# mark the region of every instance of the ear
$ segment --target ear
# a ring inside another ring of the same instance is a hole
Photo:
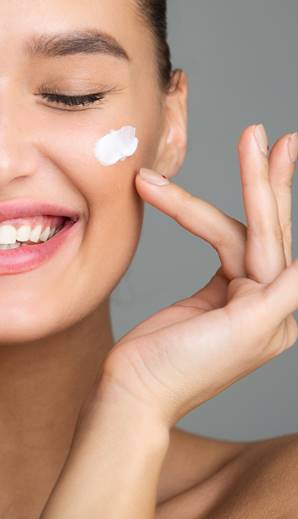
[[[188,112],[187,108],[188,92],[188,81],[186,73],[182,69],[177,69],[172,72],[170,88],[165,94],[164,107],[164,122],[160,141],[155,161],[153,167],[156,171],[165,175],[169,178],[177,175],[183,163],[185,157],[187,145],[187,126]]]

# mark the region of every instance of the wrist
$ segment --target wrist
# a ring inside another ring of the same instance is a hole
[[[98,430],[98,426],[108,428],[110,423],[112,436],[121,436],[126,443],[131,439],[149,448],[166,451],[169,445],[170,437],[170,431],[168,426],[162,419],[161,414],[158,409],[140,400],[123,388],[111,381],[110,377],[106,374],[102,374],[100,381],[95,388],[92,394],[86,402],[80,413],[80,420],[85,428],[88,421],[88,428],[92,425]]]
[[[42,514],[40,519],[62,519],[93,517],[121,517],[126,518],[139,517],[139,509],[147,517],[151,517],[155,506],[157,484],[169,444],[169,431],[158,418],[157,413],[147,408],[126,392],[107,385],[105,378],[105,383],[97,386],[87,400],[80,413],[68,458],[54,491]],[[114,498],[116,494],[122,495],[120,500]]]

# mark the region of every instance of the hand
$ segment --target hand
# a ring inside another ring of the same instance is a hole
[[[123,392],[149,410],[154,409],[168,428],[190,411],[295,344],[298,334],[297,324],[292,314],[298,306],[298,260],[291,261],[291,183],[296,164],[290,161],[288,153],[288,134],[279,139],[273,147],[269,156],[261,153],[254,135],[255,124],[244,129],[238,144],[243,198],[248,227],[201,199],[195,197],[173,183],[163,186],[148,184],[137,175],[136,184],[138,192],[143,199],[162,211],[191,233],[207,241],[218,253],[222,266],[202,289],[154,314],[122,337],[107,356],[99,389],[110,398],[120,398]]]

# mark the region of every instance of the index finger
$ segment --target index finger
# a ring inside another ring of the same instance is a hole
[[[240,222],[206,201],[191,194],[178,185],[171,182],[162,186],[157,186],[144,181],[140,175],[136,176],[137,187],[144,200],[165,213],[172,218],[186,230],[210,243],[217,252],[219,256],[226,275],[229,279],[246,276],[244,261],[245,253],[246,231],[246,226]],[[156,175],[155,171],[142,167],[142,171],[152,176]]]

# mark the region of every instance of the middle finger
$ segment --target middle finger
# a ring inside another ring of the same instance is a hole
[[[269,180],[268,141],[266,134],[262,125],[251,125],[244,130],[239,141],[238,148],[240,164],[243,201],[247,220],[247,239],[245,263],[247,275],[259,283],[270,283],[286,266],[286,261],[281,228],[279,218],[277,202]]]

